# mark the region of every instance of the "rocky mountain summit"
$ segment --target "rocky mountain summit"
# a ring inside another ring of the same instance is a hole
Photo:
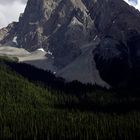
[[[44,69],[48,69],[56,73],[57,76],[63,77],[69,81],[74,80],[78,80],[84,83],[92,83],[108,87],[109,85],[114,86],[118,86],[127,85],[133,81],[136,81],[135,77],[137,77],[137,81],[139,81],[140,59],[140,15],[139,11],[130,6],[122,0],[52,0],[28,0],[27,6],[24,13],[20,15],[19,22],[10,24],[9,26],[0,30],[0,45],[11,45],[20,48],[24,48],[29,51],[34,51],[42,47],[46,52],[46,60],[42,62],[35,62],[28,61],[27,63],[41,64],[41,68],[43,67],[42,63],[46,66]]]

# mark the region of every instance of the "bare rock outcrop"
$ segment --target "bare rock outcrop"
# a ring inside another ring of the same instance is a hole
[[[34,51],[39,48],[43,48],[47,53],[47,58],[45,63],[49,63],[47,61],[52,62],[51,66],[54,66],[58,76],[61,76],[69,80],[78,80],[84,82],[88,82],[101,85],[107,85],[107,83],[113,86],[120,85],[125,82],[132,78],[126,78],[128,73],[133,73],[137,69],[136,71],[140,71],[140,44],[139,40],[140,28],[140,12],[134,8],[130,6],[122,0],[28,0],[27,6],[24,13],[20,17],[18,23],[14,23],[10,25],[6,28],[0,30],[0,44],[10,44],[16,46],[20,48],[24,48],[29,51]],[[137,78],[140,73],[135,72]],[[120,65],[122,67],[120,70]],[[114,72],[115,74],[113,78]]]

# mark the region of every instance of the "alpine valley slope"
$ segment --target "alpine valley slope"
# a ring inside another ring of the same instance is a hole
[[[27,63],[33,64],[44,69],[48,69],[60,76],[65,78],[69,81],[74,80],[78,80],[84,83],[92,83],[107,87],[110,85],[114,86],[127,85],[132,82],[135,78],[139,79],[140,61],[140,16],[139,11],[130,6],[122,0],[49,0],[28,0],[27,6],[24,13],[19,17],[19,22],[10,24],[9,26],[0,30],[0,45],[8,45],[25,49],[30,52],[34,51],[42,47],[46,52],[46,59],[40,60],[26,60]],[[16,41],[12,42],[16,39]]]

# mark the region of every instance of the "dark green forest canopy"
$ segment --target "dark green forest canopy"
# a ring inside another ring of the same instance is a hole
[[[41,80],[32,79],[26,75],[24,75],[15,69],[15,65],[19,66],[23,69],[32,68],[24,64],[18,64],[12,61],[1,59],[0,64],[0,139],[30,139],[67,140],[79,139],[84,140],[89,140],[93,139],[96,140],[100,139],[115,140],[130,140],[134,140],[140,138],[140,96],[136,93],[134,97],[130,94],[127,95],[125,94],[122,95],[114,90],[107,90],[100,88],[96,88],[91,85],[82,85],[79,83],[73,83],[82,86],[80,87],[90,87],[90,90],[86,92],[86,91],[76,94],[77,89],[73,92],[67,88],[64,90],[53,87],[59,83],[45,86],[45,82],[41,82]],[[50,72],[48,75],[54,79]],[[52,83],[57,81],[53,80],[52,79]]]

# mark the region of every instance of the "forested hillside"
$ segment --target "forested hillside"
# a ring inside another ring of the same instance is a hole
[[[46,84],[46,85],[40,80],[30,78],[25,75],[25,77],[15,69],[11,66],[19,65],[18,66],[22,65],[22,69],[28,70],[29,66],[23,67],[25,64],[18,64],[15,62],[3,59],[1,59],[0,64],[0,139],[31,139],[64,140],[113,140],[111,139],[118,140],[134,140],[140,138],[140,97],[138,94],[134,95],[128,94],[130,95],[123,94],[123,95],[119,93],[114,90],[111,91],[99,88],[92,87],[92,85],[88,86],[91,89],[86,91],[76,94],[76,85],[80,85],[83,90],[86,86],[79,83],[74,83],[75,87],[74,92],[68,88],[64,90],[58,90],[58,86],[55,90],[53,80],[50,86]],[[46,77],[50,76],[48,75],[55,77],[50,72]],[[41,70],[37,69],[35,70],[39,72]]]

